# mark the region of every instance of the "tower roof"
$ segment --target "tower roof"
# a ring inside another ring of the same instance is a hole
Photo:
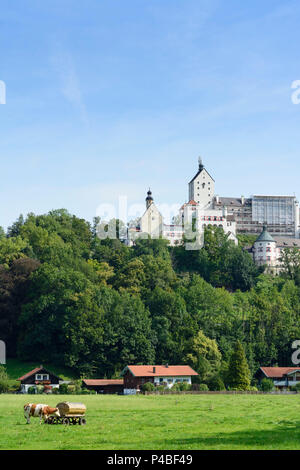
[[[256,242],[277,242],[274,239],[267,230],[267,226],[265,224],[263,227],[263,231],[261,233],[255,241]]]

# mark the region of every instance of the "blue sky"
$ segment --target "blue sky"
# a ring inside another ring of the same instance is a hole
[[[101,203],[115,203],[119,195],[128,195],[129,203],[143,203],[149,185],[157,203],[171,204],[184,202],[188,197],[187,183],[196,173],[198,155],[202,156],[206,167],[216,181],[216,193],[225,196],[260,194],[295,194],[299,197],[299,152],[300,106],[291,102],[291,83],[300,79],[300,1],[176,0],[22,0],[2,0],[0,12],[0,80],[5,81],[7,89],[6,105],[0,105],[1,206],[0,225],[7,227],[22,213],[44,213],[52,209],[64,207],[73,213],[91,221]]]

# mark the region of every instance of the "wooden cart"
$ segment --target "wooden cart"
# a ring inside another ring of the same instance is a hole
[[[77,424],[82,425],[86,424],[85,414],[86,410],[86,406],[82,403],[60,402],[56,406],[59,410],[60,417],[54,416],[50,416],[45,423],[50,424],[63,424],[68,425],[72,424],[75,425]]]

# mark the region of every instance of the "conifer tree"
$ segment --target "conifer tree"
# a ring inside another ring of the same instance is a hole
[[[250,384],[250,372],[247,360],[245,354],[244,349],[240,341],[237,341],[230,359],[228,373],[227,382],[230,387],[236,389],[241,390],[245,390],[249,388]]]

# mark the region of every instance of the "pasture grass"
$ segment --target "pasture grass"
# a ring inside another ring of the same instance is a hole
[[[78,449],[133,450],[210,449],[300,449],[300,395],[160,395],[138,396],[97,395],[74,396],[15,395],[2,394],[0,398],[0,449],[54,449],[63,450]],[[23,415],[23,405],[29,401],[41,402],[54,406],[60,401],[85,402],[87,409],[86,418],[88,423],[84,426],[40,425],[38,418],[31,418],[31,424],[27,425]]]

